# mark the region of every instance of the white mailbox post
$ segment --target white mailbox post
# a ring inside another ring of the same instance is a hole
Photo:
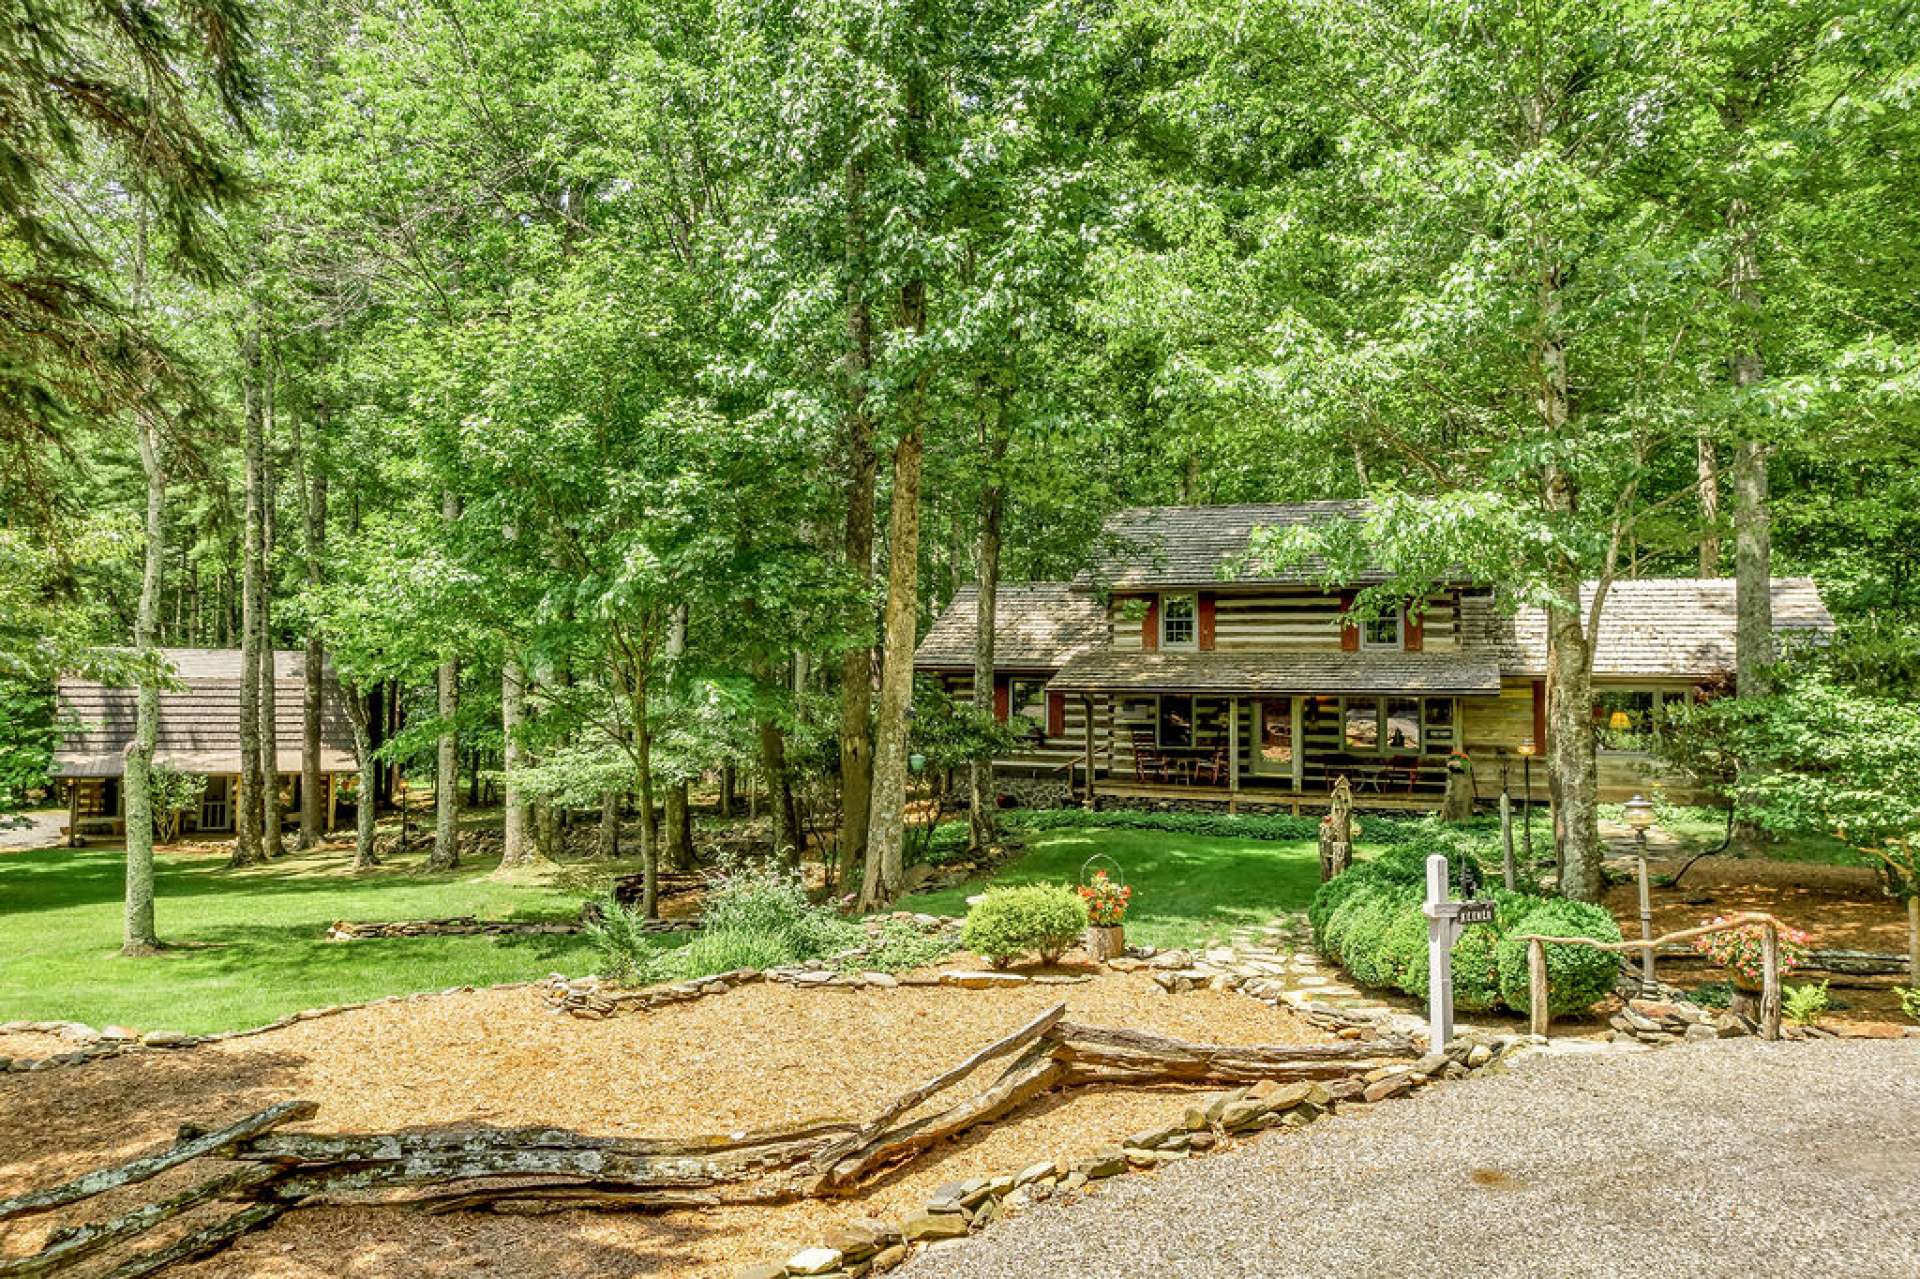
[[[1429,942],[1429,1052],[1437,1051],[1453,1037],[1453,999],[1451,965],[1451,951],[1457,935],[1456,920],[1459,905],[1449,899],[1450,883],[1449,865],[1445,855],[1433,854],[1426,861],[1426,893],[1424,911],[1428,920]]]
[[[1450,901],[1450,868],[1446,856],[1434,853],[1426,861],[1426,894],[1423,909],[1429,925],[1429,997],[1430,1051],[1436,1051],[1454,1036],[1454,1011],[1451,964],[1451,950],[1466,925],[1494,921],[1494,901]],[[1471,864],[1463,870],[1464,880],[1470,892],[1477,877]]]

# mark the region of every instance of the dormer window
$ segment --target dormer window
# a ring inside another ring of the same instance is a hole
[[[1160,625],[1159,648],[1164,649],[1197,649],[1197,596],[1190,594],[1178,595],[1170,594],[1161,596],[1159,613]]]
[[[1371,650],[1401,650],[1404,646],[1404,618],[1401,610],[1396,609],[1390,613],[1369,618],[1364,621],[1361,628],[1361,648]]]

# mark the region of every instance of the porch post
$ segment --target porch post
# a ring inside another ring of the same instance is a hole
[[[68,802],[69,820],[66,843],[68,847],[82,847],[79,836],[78,825],[80,779],[71,777],[68,782]]]
[[[1083,694],[1081,699],[1083,708],[1084,728],[1083,754],[1086,771],[1086,786],[1085,807],[1090,811],[1096,810],[1097,804],[1095,786],[1095,765],[1096,759],[1094,702],[1091,695]]]
[[[1229,698],[1229,786],[1230,794],[1228,806],[1230,813],[1237,811],[1237,797],[1240,787],[1240,743],[1239,724],[1240,700],[1238,696]]]

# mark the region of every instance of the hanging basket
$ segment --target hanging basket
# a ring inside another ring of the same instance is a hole
[[[1121,877],[1124,873],[1116,860],[1104,854],[1096,854],[1083,863],[1080,873],[1080,892],[1090,907],[1090,921],[1086,935],[1086,948],[1092,959],[1102,962],[1121,957],[1125,950],[1123,919],[1132,891]],[[1114,887],[1119,890],[1118,908],[1112,906]],[[1094,868],[1101,861],[1112,868],[1111,872]],[[1111,922],[1099,922],[1102,915],[1111,915]],[[1096,885],[1106,885],[1104,889],[1096,890]]]

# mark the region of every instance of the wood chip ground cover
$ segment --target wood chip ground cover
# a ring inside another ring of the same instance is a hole
[[[692,1003],[590,1023],[551,1015],[532,990],[488,991],[379,1006],[216,1046],[108,1060],[72,1070],[0,1077],[0,1194],[18,1193],[167,1143],[181,1122],[217,1124],[285,1097],[310,1097],[322,1106],[310,1129],[353,1132],[453,1126],[558,1126],[596,1134],[678,1136],[864,1114],[1063,998],[1074,1021],[1149,1029],[1186,1038],[1245,1043],[1313,1042],[1326,1037],[1293,1017],[1229,992],[1165,996],[1142,974],[1102,973],[1083,985],[978,992],[939,988],[807,992],[763,983]],[[922,1203],[935,1186],[960,1176],[1013,1170],[1042,1157],[1085,1155],[1129,1132],[1174,1121],[1190,1095],[1182,1090],[1113,1089],[1052,1096],[1014,1118],[970,1135],[847,1201],[650,1215],[570,1213],[530,1218],[471,1213],[432,1217],[404,1210],[352,1206],[303,1209],[218,1257],[176,1273],[199,1276],[586,1275],[732,1276],[740,1266],[816,1242],[834,1222],[862,1215],[900,1215]],[[129,1208],[151,1189],[109,1195],[77,1212],[0,1224],[0,1257],[34,1251],[53,1228]]]

